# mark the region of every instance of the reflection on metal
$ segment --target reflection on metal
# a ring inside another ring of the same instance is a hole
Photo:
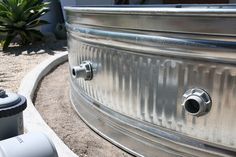
[[[75,78],[84,78],[84,80],[91,80],[93,76],[93,70],[91,62],[87,61],[83,61],[79,66],[76,66],[72,68],[72,76]]]
[[[183,98],[183,104],[182,104],[186,111],[195,116],[201,116],[205,114],[210,111],[211,105],[211,99],[207,92],[204,91],[204,90],[196,88],[192,88],[194,89],[190,89],[184,93]]]
[[[119,146],[136,155],[153,156],[157,153],[161,156],[173,156],[177,154],[181,156],[222,156],[227,155],[236,156],[236,124],[234,120],[236,107],[236,32],[236,5],[219,7],[209,6],[209,9],[188,6],[181,8],[172,7],[168,8],[159,7],[155,8],[144,7],[130,8],[88,7],[66,8],[67,16],[69,59],[70,68],[80,65],[84,61],[88,60],[96,66],[96,73],[93,73],[94,79],[87,81],[71,77],[71,99],[81,117],[97,132]],[[191,108],[194,103],[195,108]]]

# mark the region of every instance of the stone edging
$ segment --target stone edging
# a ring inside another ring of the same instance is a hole
[[[79,157],[73,153],[56,134],[46,123],[36,109],[32,101],[35,91],[41,79],[46,75],[54,68],[60,64],[65,63],[68,59],[68,52],[64,52],[55,55],[44,61],[37,66],[30,72],[25,76],[21,82],[19,89],[18,88],[18,93],[26,97],[27,99],[27,107],[23,114],[25,131],[28,132],[42,132],[48,136],[51,139],[55,146],[57,150],[58,154],[59,157]]]

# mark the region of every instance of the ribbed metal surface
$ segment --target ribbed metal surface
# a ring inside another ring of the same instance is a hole
[[[84,94],[92,99],[94,103],[100,104],[114,111],[126,116],[137,120],[141,122],[147,122],[155,126],[174,131],[197,140],[204,141],[210,145],[228,149],[236,151],[236,122],[234,121],[236,108],[236,56],[235,51],[236,45],[234,36],[223,36],[224,34],[217,36],[198,34],[188,34],[161,32],[145,32],[148,30],[131,30],[132,23],[129,23],[129,29],[101,27],[99,20],[95,21],[95,16],[88,14],[85,19],[92,18],[87,21],[83,21],[86,11],[82,10],[82,14],[69,12],[68,27],[69,62],[71,67],[76,66],[86,60],[91,61],[95,70],[94,77],[91,81],[86,81],[72,78],[72,86]],[[204,116],[196,117],[187,113],[181,105],[183,94],[188,90],[195,87],[203,89],[211,96],[212,102],[212,106],[210,112]],[[74,16],[78,14],[81,19],[81,23]],[[233,17],[230,22],[234,23],[236,21]],[[205,19],[209,18],[213,21],[212,17],[204,17]],[[114,18],[119,17],[111,14]],[[106,22],[112,17],[110,15]],[[146,131],[152,133],[151,129]],[[98,23],[97,27],[93,24]]]
[[[236,68],[222,64],[211,63],[185,60],[177,58],[169,58],[157,56],[147,56],[136,54],[131,54],[120,50],[116,50],[109,48],[103,48],[99,46],[93,46],[82,42],[78,42],[73,49],[78,49],[81,53],[71,54],[76,55],[77,62],[79,63],[85,60],[90,60],[97,64],[97,72],[92,81],[84,81],[81,79],[77,80],[75,86],[78,86],[85,93],[96,101],[118,112],[137,119],[147,121],[160,126],[183,133],[192,137],[232,147],[236,144],[235,123],[234,119],[236,107]],[[188,89],[193,87],[199,87],[205,89],[212,96],[213,104],[211,111],[208,115],[197,118],[185,113],[181,105],[183,93]]]

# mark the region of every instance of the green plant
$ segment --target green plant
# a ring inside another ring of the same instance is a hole
[[[41,32],[35,29],[34,28],[41,25],[48,24],[48,22],[44,20],[39,19],[40,17],[49,11],[48,7],[49,3],[45,2],[42,1],[44,0],[0,0],[0,32],[5,33],[6,37],[3,46],[3,50],[7,49],[11,41],[18,35],[20,36],[22,46],[23,45],[28,44],[34,42],[32,41],[41,40],[43,36]]]

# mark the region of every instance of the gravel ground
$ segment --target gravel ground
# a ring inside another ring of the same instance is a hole
[[[57,69],[45,77],[42,81],[35,98],[35,105],[37,109],[41,115],[48,124],[57,134],[75,153],[81,157],[132,157],[131,155],[123,151],[102,138],[94,132],[81,120],[77,114],[73,109],[69,97],[69,82],[68,78],[69,74],[68,69],[68,63],[65,63],[57,68]]]
[[[40,42],[33,45],[26,46],[22,47],[20,47],[16,44],[12,44],[10,48],[4,54],[1,49],[0,52],[0,88],[2,87],[3,88],[10,91],[17,92],[21,80],[24,76],[27,73],[31,70],[38,64],[52,55],[56,54],[54,53],[59,53],[66,50],[66,41],[60,40],[62,41],[56,40],[53,38],[49,37],[45,43]]]

